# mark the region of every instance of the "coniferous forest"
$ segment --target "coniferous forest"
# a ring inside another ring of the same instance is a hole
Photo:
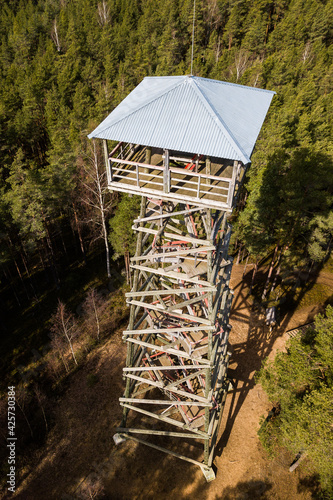
[[[34,352],[34,362],[44,361],[35,373],[39,376],[44,369],[59,392],[59,381],[78,366],[89,349],[126,320],[127,311],[121,289],[124,285],[122,254],[134,247],[129,224],[138,208],[138,200],[105,192],[104,162],[100,143],[87,140],[87,135],[112,111],[145,76],[182,75],[191,73],[193,0],[4,0],[0,7],[0,347],[4,391],[8,384],[32,380],[24,371]],[[333,115],[333,4],[331,0],[196,0],[193,71],[194,75],[272,90],[276,93],[255,149],[238,205],[232,216],[234,256],[240,260],[252,263],[251,290],[258,300],[277,305],[281,298],[297,301],[297,294],[310,275],[330,258],[333,232]],[[292,398],[313,387],[312,397],[326,408],[327,419],[332,419],[332,406],[329,400],[332,390],[331,359],[311,359],[311,363],[323,363],[313,384],[300,377],[299,388]],[[33,393],[31,408],[41,408],[50,383],[23,388],[19,396],[23,410],[27,405],[28,394]],[[322,337],[316,342],[313,332],[302,348],[306,357],[323,345]],[[319,470],[327,492],[333,489],[330,468],[325,463]],[[278,398],[267,382],[280,371],[268,372],[260,375],[273,399]],[[288,402],[286,415],[289,423],[298,411]],[[29,426],[32,437],[39,423],[32,418]],[[332,347],[332,330],[328,330],[325,347]],[[321,454],[330,454],[321,440]],[[264,266],[264,279],[255,275]],[[306,410],[311,407],[310,395],[306,400]],[[325,442],[332,443],[332,437],[325,434]],[[281,428],[291,432],[285,421]],[[282,370],[283,358],[275,370]],[[324,328],[318,319],[318,331]]]

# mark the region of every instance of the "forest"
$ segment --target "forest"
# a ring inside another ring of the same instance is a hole
[[[61,393],[65,378],[84,360],[87,353],[106,336],[126,322],[128,312],[123,296],[124,280],[122,255],[133,250],[131,222],[138,209],[138,200],[107,192],[101,144],[88,140],[87,136],[145,76],[182,75],[190,73],[193,12],[193,0],[4,0],[0,7],[0,341],[2,393],[10,384],[22,384],[18,397],[22,421],[28,421],[26,443],[43,442],[52,418],[43,413],[50,390]],[[194,75],[272,90],[276,93],[255,149],[245,185],[232,219],[234,262],[252,262],[251,291],[259,302],[294,307],[298,292],[310,276],[330,258],[333,232],[333,151],[332,143],[333,75],[333,2],[326,0],[196,0],[193,71]],[[321,404],[328,404],[333,378],[322,373],[322,381],[314,387],[317,395],[324,386]],[[323,487],[332,492],[332,478],[323,466]]]

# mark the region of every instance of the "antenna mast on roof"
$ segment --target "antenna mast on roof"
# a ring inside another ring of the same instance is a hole
[[[193,18],[192,36],[192,44],[191,61],[191,75],[193,75],[193,61],[194,43],[194,37],[195,19],[195,0],[194,1]]]

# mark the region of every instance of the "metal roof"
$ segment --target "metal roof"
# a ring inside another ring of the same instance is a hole
[[[190,153],[194,153],[241,161],[245,164],[249,162],[258,135],[275,92],[261,89],[193,76],[170,76],[166,77],[146,77],[111,113],[88,137],[114,140]]]

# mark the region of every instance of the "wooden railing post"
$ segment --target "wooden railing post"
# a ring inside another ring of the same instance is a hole
[[[200,190],[201,180],[201,176],[199,176],[198,179],[197,194],[197,198],[200,198]]]
[[[209,157],[206,157],[206,175],[211,175],[211,161]],[[209,178],[206,178],[206,183],[209,184],[211,183]]]
[[[105,162],[106,169],[107,175],[107,177],[108,185],[111,181],[112,183],[112,164],[110,160],[109,159],[109,154],[108,149],[107,140],[103,139],[103,146]]]
[[[170,191],[170,183],[171,185],[170,179],[169,160],[169,150],[166,149],[164,152],[164,162],[163,181],[163,192],[165,193],[169,193]]]
[[[234,162],[232,173],[232,178],[229,184],[228,200],[227,203],[229,208],[231,208],[233,203],[233,199],[235,187],[237,173],[238,171],[238,162],[236,159]]]

